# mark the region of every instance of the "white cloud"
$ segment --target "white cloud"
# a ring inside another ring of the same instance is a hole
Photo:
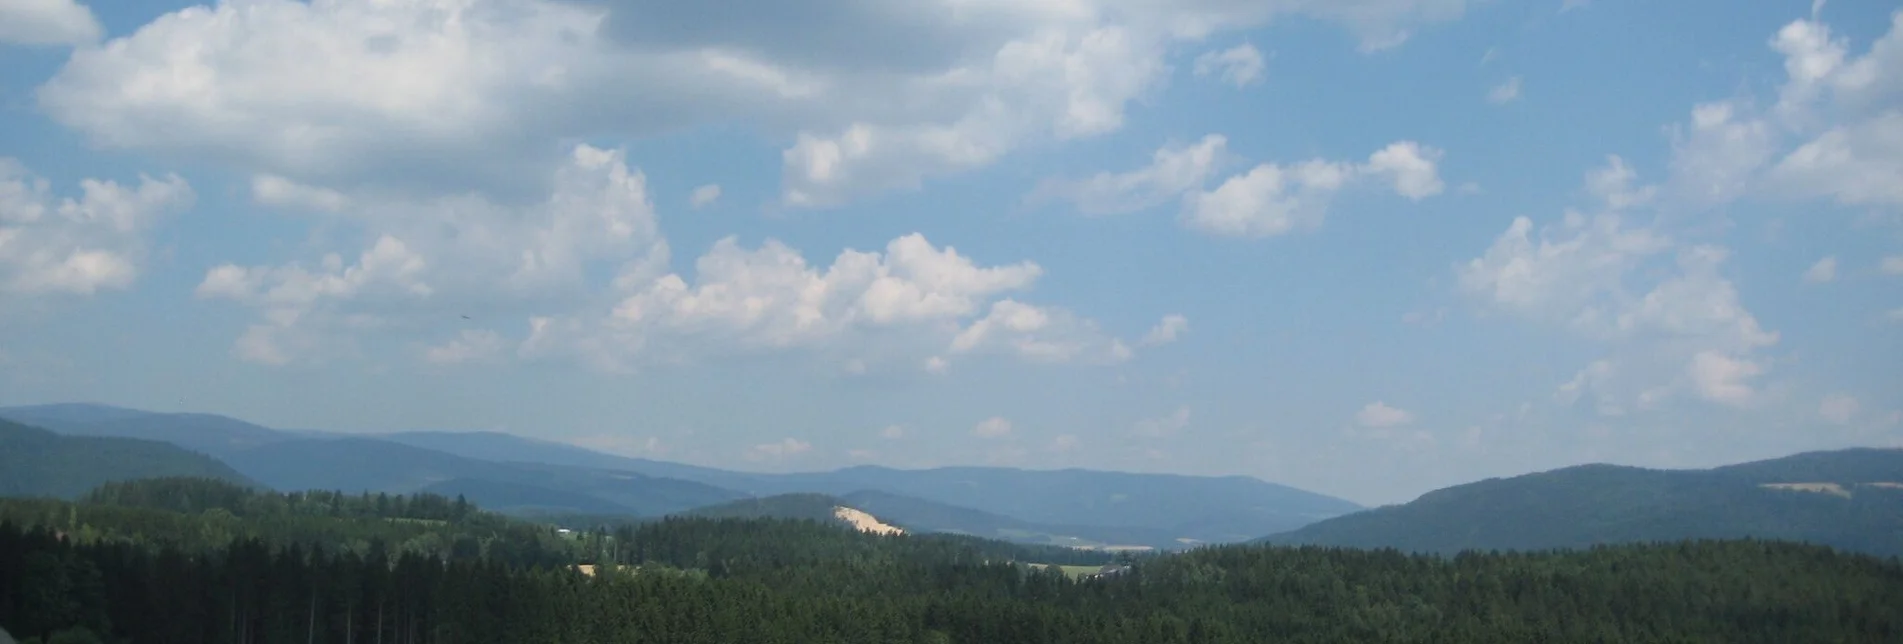
[[[1151,164],[1143,168],[1123,173],[1100,173],[1087,179],[1072,181],[1047,180],[1032,197],[1058,196],[1073,201],[1080,212],[1096,215],[1128,213],[1150,208],[1179,199],[1184,193],[1201,188],[1218,169],[1225,156],[1226,137],[1210,133],[1193,145],[1170,143],[1158,149],[1152,156]]]
[[[329,212],[339,212],[350,206],[349,198],[336,190],[304,185],[276,175],[260,174],[254,176],[251,185],[253,200],[265,205]]]
[[[907,429],[901,425],[890,425],[880,430],[880,436],[885,439],[890,440],[895,440],[904,438],[908,433]]]
[[[812,447],[810,443],[789,437],[777,442],[754,445],[745,452],[744,458],[749,461],[757,462],[770,461],[776,462],[790,459],[804,454],[810,451]]]
[[[1515,76],[1490,89],[1487,95],[1487,99],[1490,103],[1499,104],[1505,104],[1517,100],[1521,94],[1522,80],[1520,76]]]
[[[1756,393],[1748,381],[1764,373],[1765,368],[1757,363],[1733,357],[1714,351],[1703,351],[1695,355],[1688,369],[1697,394],[1707,400],[1737,406],[1748,404]]]
[[[1171,413],[1161,417],[1143,419],[1134,424],[1133,433],[1138,436],[1150,438],[1167,438],[1178,434],[1187,428],[1190,421],[1191,411],[1189,407],[1183,405]]]
[[[1903,308],[1897,308],[1889,310],[1885,313],[1885,317],[1889,322],[1903,324]]]
[[[1204,52],[1193,61],[1193,73],[1199,77],[1215,76],[1224,82],[1239,88],[1260,83],[1264,77],[1265,63],[1263,54],[1249,42],[1225,50]]]
[[[973,322],[954,337],[949,349],[953,354],[987,350],[998,350],[1014,354],[1034,362],[1060,362],[1082,361],[1097,364],[1117,363],[1132,358],[1133,352],[1125,343],[1100,331],[1094,322],[1080,318],[1063,309],[1030,305],[1010,299],[993,302],[988,315]]]
[[[1128,346],[1100,331],[1095,324],[1060,308],[1035,306],[1001,296],[1028,288],[1043,271],[1032,261],[983,268],[951,247],[937,248],[919,234],[893,239],[882,252],[842,251],[828,267],[811,266],[798,251],[770,238],[755,249],[745,249],[733,238],[722,239],[695,262],[695,282],[673,273],[637,280],[617,280],[624,287],[601,312],[532,318],[530,335],[520,350],[527,356],[574,355],[609,369],[629,369],[636,362],[674,362],[724,354],[801,349],[838,352],[851,346],[852,357],[870,364],[891,357],[923,361],[928,370],[944,370],[943,355],[998,351],[1040,362],[1116,362],[1130,357]]]
[[[426,361],[437,364],[460,364],[493,360],[501,356],[504,350],[504,340],[498,333],[488,330],[464,330],[456,337],[444,343],[426,348],[424,356]]]
[[[1775,155],[1775,133],[1768,122],[1746,115],[1747,106],[1739,102],[1726,101],[1697,105],[1692,111],[1689,131],[1680,125],[1672,128],[1674,144],[1671,164],[1674,185],[1680,198],[1696,204],[1715,204],[1728,202],[1747,192],[1757,171]]]
[[[1142,344],[1147,345],[1157,345],[1173,343],[1183,334],[1188,331],[1189,323],[1187,317],[1177,314],[1166,315],[1166,316],[1143,337]]]
[[[722,194],[721,186],[714,184],[707,184],[695,188],[690,195],[690,205],[696,209],[704,208],[716,202]]]
[[[1880,271],[1887,275],[1903,275],[1903,256],[1889,256],[1881,259],[1878,266]]]
[[[1600,200],[1609,209],[1618,211],[1651,203],[1659,188],[1651,185],[1635,186],[1638,172],[1617,155],[1608,155],[1606,167],[1589,172],[1586,179],[1587,191]]]
[[[1896,101],[1903,93],[1903,84],[1892,80],[1903,73],[1903,10],[1892,12],[1889,30],[1861,55],[1851,56],[1849,44],[1813,17],[1790,22],[1771,38],[1768,46],[1785,57],[1786,78],[1770,111],[1757,109],[1754,101],[1741,98],[1696,105],[1688,128],[1674,128],[1673,184],[1677,196],[1694,205],[1720,204],[1749,193],[1800,198],[1818,197],[1853,206],[1891,206],[1903,204],[1903,191],[1892,178],[1903,172],[1903,114]],[[1793,149],[1784,149],[1791,140],[1799,141]]]
[[[88,7],[73,0],[0,0],[0,44],[35,46],[44,45],[91,45],[103,36],[103,30]]]
[[[1435,167],[1443,152],[1411,141],[1400,141],[1373,153],[1364,165],[1314,159],[1289,166],[1263,162],[1243,174],[1233,175],[1213,190],[1192,192],[1186,196],[1182,220],[1186,226],[1209,234],[1258,238],[1279,235],[1320,225],[1334,194],[1365,178],[1386,178],[1397,193],[1416,201],[1441,193],[1444,187]]]
[[[466,184],[515,181],[545,153],[544,141],[604,135],[640,136],[698,124],[744,121],[795,142],[783,152],[783,202],[795,206],[826,206],[871,192],[915,186],[928,177],[982,167],[1026,144],[1099,135],[1122,127],[1126,107],[1162,86],[1172,49],[1295,14],[1343,24],[1367,51],[1399,45],[1420,27],[1459,18],[1469,0],[1396,0],[1134,3],[1087,0],[1054,4],[951,0],[885,5],[805,7],[737,15],[672,5],[509,0],[418,2],[252,0],[177,11],[103,47],[79,51],[38,93],[42,109],[100,146],[190,155],[349,192],[359,184]]]
[[[927,372],[937,374],[942,374],[947,372],[949,368],[949,364],[947,360],[941,356],[931,356],[925,360],[924,367]]]
[[[992,417],[984,420],[975,425],[971,431],[972,435],[981,438],[992,439],[1005,438],[1011,436],[1014,430],[1013,425],[1010,420],[1000,417]]]
[[[85,179],[79,182],[81,197],[56,198],[47,180],[34,175],[15,159],[0,157],[0,293],[16,296],[63,293],[89,296],[99,291],[127,288],[135,281],[145,254],[144,234],[162,215],[190,208],[196,196],[188,184],[175,174],[158,179],[142,175],[138,187],[123,186],[111,180]]]
[[[1849,424],[1856,416],[1860,410],[1860,403],[1855,397],[1841,393],[1833,393],[1823,397],[1819,407],[1818,414],[1824,419],[1832,423],[1843,425]]]
[[[1811,283],[1826,283],[1834,280],[1837,272],[1837,259],[1833,256],[1828,256],[1819,260],[1808,268],[1803,275],[1804,281]]]
[[[1080,448],[1082,444],[1081,438],[1074,434],[1062,434],[1053,438],[1045,450],[1055,453],[1067,453],[1074,452]]]
[[[1381,401],[1376,401],[1365,406],[1355,414],[1355,422],[1365,428],[1385,428],[1403,425],[1410,423],[1414,420],[1414,415],[1405,410],[1390,406]]]
[[[1494,308],[1564,326],[1607,347],[1608,352],[1559,388],[1558,396],[1565,405],[1590,395],[1601,415],[1616,415],[1660,404],[1676,393],[1687,392],[1709,401],[1735,406],[1750,405],[1755,395],[1751,381],[1767,372],[1769,366],[1755,354],[1779,341],[1776,333],[1763,330],[1753,315],[1742,306],[1735,286],[1720,273],[1729,251],[1709,245],[1676,246],[1672,239],[1653,228],[1628,226],[1615,208],[1646,201],[1632,197],[1631,174],[1615,156],[1607,168],[1588,174],[1588,187],[1615,211],[1590,217],[1571,211],[1559,223],[1545,227],[1534,242],[1532,221],[1519,216],[1483,256],[1472,260],[1458,270],[1462,288]],[[1658,265],[1663,257],[1676,257],[1675,265]]]
[[[1357,169],[1363,174],[1388,177],[1392,182],[1395,192],[1411,200],[1417,201],[1440,194],[1445,188],[1437,173],[1437,163],[1443,156],[1443,152],[1437,149],[1423,146],[1413,141],[1395,142],[1370,156],[1368,163]]]
[[[260,309],[266,322],[248,332],[240,353],[278,364],[327,346],[330,338],[350,326],[375,326],[385,319],[441,319],[473,305],[520,307],[576,302],[589,296],[588,266],[619,267],[622,280],[637,280],[667,258],[641,172],[627,168],[620,152],[579,145],[553,176],[551,193],[544,202],[521,207],[502,206],[476,196],[456,196],[425,200],[347,196],[329,189],[266,180],[253,182],[254,198],[302,205],[348,204],[332,213],[361,230],[369,244],[348,267],[341,252],[325,254],[312,266],[303,262],[248,267],[226,264],[211,269],[197,290],[200,297],[229,299]]]

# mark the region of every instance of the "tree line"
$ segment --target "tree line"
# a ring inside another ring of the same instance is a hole
[[[19,637],[53,641],[237,643],[680,642],[842,643],[1069,642],[1153,644],[1251,642],[1886,642],[1903,638],[1903,564],[1814,546],[1752,540],[1661,543],[1558,552],[1409,555],[1390,550],[1224,546],[1138,560],[1129,574],[1080,581],[1026,565],[1051,552],[977,539],[869,535],[815,521],[679,518],[565,534],[442,501],[383,501],[384,511],[355,515],[378,504],[359,495],[282,497],[283,505],[249,498],[261,493],[176,495],[135,487],[99,493],[80,503],[20,511],[32,502],[0,501],[0,624]],[[423,526],[442,539],[508,539],[513,523],[547,543],[545,558],[511,558],[507,549],[405,548],[384,539]],[[236,523],[224,540],[178,533],[218,512]],[[310,533],[265,527],[295,515],[305,506]],[[591,576],[576,569],[585,561],[599,566]],[[434,520],[405,515],[441,512]]]

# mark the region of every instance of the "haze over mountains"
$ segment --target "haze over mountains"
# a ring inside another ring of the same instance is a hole
[[[460,494],[485,507],[516,513],[626,514],[651,517],[755,497],[807,492],[851,499],[856,507],[916,530],[963,533],[1023,542],[1086,546],[1182,547],[1199,543],[1242,541],[1362,509],[1352,502],[1244,477],[1204,477],[1068,470],[1040,471],[975,467],[905,470],[869,466],[800,474],[758,474],[615,456],[566,445],[488,432],[407,432],[384,435],[348,435],[283,431],[216,415],[154,413],[100,405],[62,404],[0,409],[0,416],[70,435],[125,437],[169,442],[216,458],[256,482],[281,490],[313,489]]]
[[[1850,449],[1810,453],[1702,470],[1659,470],[1598,464],[1578,466],[1508,478],[1490,479],[1429,492],[1412,502],[1333,518],[1261,540],[1269,543],[1391,548],[1452,554],[1463,550],[1525,550],[1587,547],[1595,544],[1746,537],[1803,541],[1887,556],[1903,556],[1903,449]]]
[[[1808,453],[1705,470],[1661,470],[1594,464],[1448,487],[1401,505],[1366,510],[1343,500],[1249,478],[973,467],[908,470],[863,466],[826,472],[761,474],[610,455],[573,446],[490,432],[405,432],[373,436],[278,430],[216,415],[152,413],[113,407],[71,404],[0,408],[1,416],[66,435],[6,422],[0,483],[8,494],[72,497],[106,480],[185,475],[253,482],[281,490],[314,489],[460,495],[481,506],[523,516],[646,517],[687,514],[832,520],[836,508],[851,508],[913,532],[964,534],[1017,542],[1091,548],[1176,548],[1244,541],[1439,552],[1573,548],[1620,542],[1747,537],[1804,541],[1882,555],[1903,555],[1903,449],[1859,449]]]

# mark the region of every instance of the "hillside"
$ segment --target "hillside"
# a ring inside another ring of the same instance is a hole
[[[297,439],[234,452],[225,457],[235,468],[274,488],[286,490],[319,489],[352,491],[365,490],[396,493],[455,490],[482,505],[505,509],[555,510],[584,513],[623,512],[640,515],[660,515],[742,498],[743,494],[695,482],[630,473],[562,467],[528,463],[501,463],[478,460],[374,438],[349,437]]]
[[[0,603],[0,626],[38,641],[234,642],[239,641],[406,642],[1012,642],[1066,644],[1243,644],[1268,640],[1310,642],[1891,642],[1903,636],[1903,565],[1809,546],[1749,541],[1703,542],[1522,555],[1482,554],[1451,560],[1369,551],[1228,546],[1139,559],[1112,577],[1067,576],[1062,568],[1095,569],[1110,556],[944,535],[880,537],[808,522],[673,517],[578,535],[498,516],[440,496],[391,497],[259,492],[198,480],[171,479],[110,486],[77,501],[0,499]]]
[[[127,436],[162,440],[214,455],[250,477],[278,489],[325,489],[400,492],[452,489],[500,510],[541,515],[669,514],[743,498],[805,493],[844,497],[867,494],[856,503],[902,508],[896,513],[935,532],[962,533],[1040,545],[1170,547],[1242,541],[1362,509],[1347,501],[1245,477],[1210,477],[1067,470],[1043,471],[985,467],[959,467],[917,470],[864,467],[796,474],[761,474],[611,455],[570,445],[494,432],[417,431],[372,435],[284,431],[211,414],[161,414],[92,403],[0,408],[0,416],[39,419],[49,428],[65,434]]]
[[[807,520],[825,522],[839,522],[834,509],[845,504],[842,500],[827,495],[815,494],[789,494],[775,496],[743,499],[690,510],[680,514],[692,517],[720,519],[730,518],[743,519],[767,518],[793,520]]]
[[[296,435],[224,416],[194,413],[157,413],[95,404],[55,404],[0,408],[0,417],[45,428],[64,435],[133,438],[166,442],[194,451],[221,457],[238,450],[295,439]]]
[[[842,495],[864,490],[874,490],[982,511],[1036,524],[1140,531],[1173,543],[1182,538],[1203,542],[1237,542],[1360,510],[1360,506],[1347,501],[1242,476],[1212,477],[1111,472],[1076,469],[1044,470],[986,467],[951,467],[922,470],[904,470],[864,466],[823,473],[782,475],[769,481],[782,492],[803,491]]]
[[[60,498],[74,498],[104,483],[143,478],[177,476],[212,478],[248,484],[247,478],[215,459],[162,442],[123,438],[62,436],[47,430],[0,419],[0,496],[42,496]]]
[[[1577,548],[1599,544],[1707,538],[1759,538],[1801,541],[1887,556],[1903,555],[1903,450],[1854,449],[1812,453],[1704,470],[1657,470],[1606,465],[1586,465],[1502,479],[1492,479],[1433,491],[1412,502],[1335,518],[1263,539],[1276,544],[1309,544],[1449,553],[1463,550]]]

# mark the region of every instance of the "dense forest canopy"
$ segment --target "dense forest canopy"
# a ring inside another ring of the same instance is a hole
[[[194,642],[1093,642],[1606,642],[1639,641],[1807,642],[1896,641],[1903,632],[1903,564],[1811,546],[1763,541],[1705,541],[1593,548],[1585,551],[1437,556],[1313,547],[1226,546],[1137,559],[1128,574],[1076,580],[1032,563],[1102,563],[1103,554],[948,536],[879,536],[820,521],[684,517],[568,532],[487,512],[446,497],[262,492],[214,480],[167,479],[104,486],[77,502],[0,500],[0,625],[21,637],[73,641]]]

